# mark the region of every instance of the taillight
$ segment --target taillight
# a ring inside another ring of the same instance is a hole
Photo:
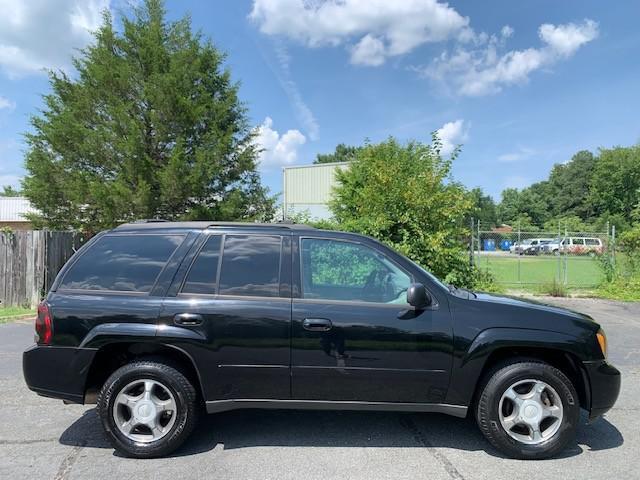
[[[44,301],[38,305],[37,314],[35,325],[35,328],[38,339],[37,340],[38,343],[47,345],[51,343],[53,332],[52,317],[48,306]]]

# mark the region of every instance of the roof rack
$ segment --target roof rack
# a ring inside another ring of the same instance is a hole
[[[140,224],[153,223],[157,223],[168,222],[168,220],[164,219],[156,218],[154,219],[138,219],[129,223]]]
[[[231,222],[233,221],[225,222],[211,222],[208,227],[228,227],[267,228],[298,229],[302,229],[307,230],[316,228],[309,225],[303,224],[298,224],[288,221],[280,221],[272,223],[264,223],[242,222]]]
[[[315,230],[315,228],[309,225],[284,222],[268,223],[263,223],[223,221],[180,221],[174,222],[161,219],[142,219],[117,226],[116,229],[120,230],[146,228],[190,228],[199,229],[232,227],[243,228],[264,228],[298,230]]]

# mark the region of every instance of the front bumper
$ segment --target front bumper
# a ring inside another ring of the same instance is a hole
[[[611,409],[618,397],[621,386],[621,374],[619,370],[605,360],[584,362],[584,366],[589,380],[590,388],[590,400],[589,418],[592,420],[602,415]]]
[[[28,387],[33,391],[43,396],[62,399],[68,402],[77,403],[84,403],[84,399],[86,382],[90,367],[97,350],[93,349],[66,347],[44,346],[35,345],[23,352],[23,374]]]

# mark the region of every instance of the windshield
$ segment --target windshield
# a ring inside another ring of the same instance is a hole
[[[438,286],[444,290],[450,291],[451,289],[449,285],[443,282],[430,272],[425,269],[415,262],[405,257],[408,260]]]

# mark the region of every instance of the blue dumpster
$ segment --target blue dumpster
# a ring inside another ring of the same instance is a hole
[[[509,251],[509,250],[512,245],[512,244],[511,240],[503,239],[500,243],[500,249],[503,251]]]
[[[483,244],[483,250],[486,251],[494,251],[496,250],[496,246],[495,241],[494,239],[484,239]]]

